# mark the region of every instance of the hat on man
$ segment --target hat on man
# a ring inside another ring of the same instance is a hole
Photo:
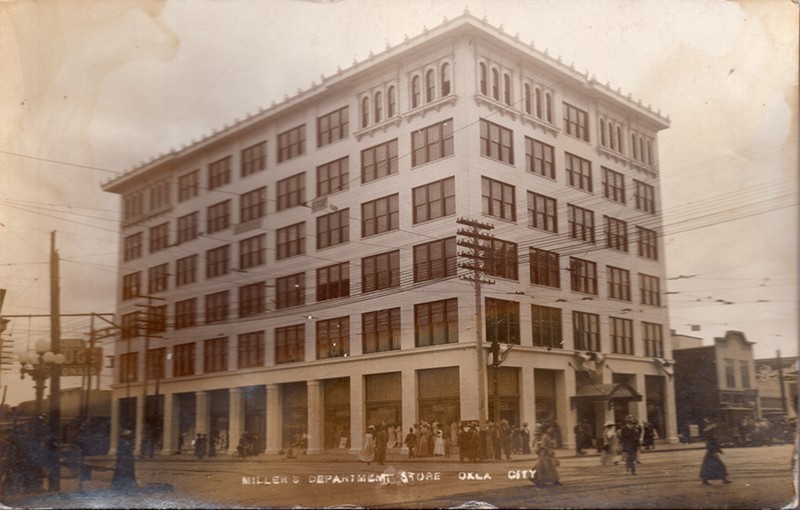
[[[604,427],[611,427],[615,426],[615,423],[613,421],[609,420],[604,425]]]

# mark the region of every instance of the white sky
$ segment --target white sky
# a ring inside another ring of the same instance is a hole
[[[555,55],[670,116],[673,126],[659,135],[666,252],[671,328],[709,340],[729,330],[742,330],[755,345],[756,357],[797,355],[797,208],[798,6],[788,0],[569,0],[377,0],[305,1],[301,0],[35,1],[0,1],[0,211],[0,288],[9,289],[2,314],[49,314],[48,238],[55,229],[61,259],[62,313],[114,312],[119,197],[101,192],[100,185],[118,173],[284,98],[370,54],[457,16],[467,7],[473,14]],[[13,319],[5,336],[14,340],[16,353],[50,334],[47,320]],[[19,381],[17,364],[0,378],[0,385],[9,384],[9,404],[32,398],[31,380]],[[86,338],[88,319],[63,319],[64,338]],[[67,379],[61,387],[77,385],[80,381]]]

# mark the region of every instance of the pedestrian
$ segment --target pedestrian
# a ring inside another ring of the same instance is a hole
[[[195,455],[198,459],[202,459],[205,455],[206,451],[205,444],[205,438],[203,434],[198,433],[194,441],[194,451]]]
[[[511,429],[507,420],[502,419],[500,423],[500,440],[502,451],[506,458],[506,460],[511,460],[512,436]]]
[[[375,427],[370,424],[365,435],[361,450],[358,457],[361,462],[366,462],[369,466],[375,457]]]
[[[445,447],[443,433],[441,428],[436,431],[434,442],[433,456],[445,456]]]
[[[211,438],[209,442],[208,455],[210,457],[216,457],[217,442],[218,438],[216,436]]]
[[[396,446],[398,438],[396,429],[395,429],[394,425],[389,425],[387,432],[388,437],[387,444],[387,448],[393,448]]]
[[[606,465],[610,463],[618,464],[618,461],[614,461],[620,446],[618,434],[614,422],[610,420],[604,424],[603,440],[603,444],[601,456],[601,464]]]
[[[128,491],[133,490],[138,488],[135,475],[135,465],[133,436],[132,431],[125,429],[120,435],[117,447],[117,455],[111,487],[115,490]]]
[[[639,439],[639,429],[637,425],[635,417],[628,415],[625,424],[620,431],[620,442],[623,454],[625,455],[626,471],[632,475],[636,475],[636,470],[635,466],[637,461],[637,454],[640,442]]]
[[[535,486],[540,487],[544,486],[548,483],[552,483],[555,487],[561,485],[557,468],[560,463],[555,457],[555,442],[553,438],[553,431],[551,425],[547,425],[542,432],[537,447],[536,452],[538,457],[533,469],[533,473],[530,480]]]
[[[521,445],[521,450],[522,454],[531,454],[531,444],[530,446],[531,434],[527,422],[524,422],[522,429],[520,429],[519,433]]]
[[[414,458],[415,454],[415,450],[417,445],[417,437],[414,431],[413,427],[409,429],[409,433],[406,436],[404,442],[405,446],[407,446],[408,450],[409,458]]]
[[[380,465],[384,465],[386,460],[386,453],[388,438],[386,427],[383,423],[377,427],[375,438],[375,453],[374,460]]]
[[[701,466],[700,475],[703,485],[710,485],[709,480],[721,480],[726,484],[732,483],[727,478],[727,470],[725,465],[719,457],[723,452],[714,435],[714,430],[717,424],[711,423],[703,429],[706,434],[706,453]]]
[[[655,445],[654,442],[656,433],[654,424],[645,421],[643,431],[643,440],[642,445],[643,449],[648,450],[655,449]]]
[[[584,423],[577,423],[573,429],[575,438],[576,450],[576,455],[584,455],[585,453],[583,450],[586,441],[585,434]]]

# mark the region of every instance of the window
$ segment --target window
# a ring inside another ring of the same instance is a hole
[[[121,336],[123,340],[125,340],[139,336],[139,312],[137,311],[122,315],[121,321]]]
[[[520,344],[520,311],[518,302],[502,300],[490,298],[486,298],[486,341],[508,344]]]
[[[214,162],[209,165],[208,182],[208,189],[211,190],[218,188],[231,182],[231,157],[228,156],[224,158]]]
[[[482,209],[484,214],[506,220],[511,221],[516,221],[515,191],[514,186],[486,177],[482,177]]]
[[[239,241],[239,251],[240,255],[239,264],[239,269],[243,270],[252,267],[265,264],[266,260],[266,234],[262,234]]]
[[[379,178],[398,173],[398,150],[397,139],[389,141],[361,151],[361,180],[362,184],[367,183]]]
[[[148,292],[150,294],[167,290],[168,284],[168,264],[166,263],[153,267],[148,270]]]
[[[199,212],[194,212],[178,218],[177,223],[178,230],[177,233],[177,243],[180,244],[194,239],[198,237]]]
[[[653,214],[655,213],[655,191],[654,187],[650,185],[634,179],[635,199],[635,205],[636,209]]]
[[[263,170],[266,168],[266,141],[264,141],[244,149],[241,152],[241,176],[245,177]]]
[[[619,203],[625,204],[626,202],[624,175],[618,172],[602,167],[603,175],[603,196],[606,198]]]
[[[607,248],[628,252],[628,241],[627,222],[607,216],[604,216],[605,225],[606,245]]]
[[[169,244],[168,227],[168,223],[164,223],[150,228],[150,254],[167,248]]]
[[[749,364],[747,360],[740,360],[740,371],[742,384],[742,388],[749,389],[750,387]]]
[[[204,345],[204,373],[223,371],[227,370],[228,366],[228,338],[216,338],[214,339],[205,340]]]
[[[596,263],[574,257],[570,257],[571,285],[571,291],[597,295],[598,293]]]
[[[660,358],[664,356],[663,333],[663,327],[659,324],[646,322],[642,322],[642,328],[643,340],[645,351],[645,355],[649,357],[658,357]]]
[[[412,78],[411,85],[411,105],[413,109],[421,105],[421,89],[420,76],[416,75]]]
[[[305,222],[301,222],[277,230],[276,235],[276,256],[277,260],[303,254],[305,253]]]
[[[123,282],[122,299],[124,300],[137,298],[140,294],[141,284],[141,272],[137,270],[137,272],[129,274],[123,276]]]
[[[573,330],[574,346],[575,350],[590,351],[600,352],[599,320],[599,316],[595,314],[573,311]]]
[[[395,116],[397,112],[396,94],[396,90],[394,86],[390,86],[387,90],[387,118],[391,118]]]
[[[276,296],[275,305],[276,309],[282,309],[290,307],[305,305],[305,272],[294,274],[276,279]]]
[[[503,91],[504,101],[507,105],[511,105],[511,81],[509,73],[504,73],[503,78]]]
[[[317,217],[316,221],[317,225],[317,234],[316,239],[317,245],[317,249],[320,249],[345,243],[349,241],[349,208]]]
[[[495,100],[499,100],[499,73],[497,69],[491,69],[492,81],[492,96]]]
[[[453,125],[451,118],[436,124],[411,132],[412,144],[412,167],[413,167],[449,156],[453,154]]]
[[[135,382],[138,380],[138,352],[132,352],[130,353],[125,353],[120,355],[120,383]]]
[[[455,213],[455,181],[454,176],[417,187],[412,190],[413,206],[413,223],[415,224],[450,215]]]
[[[607,267],[608,296],[611,298],[627,301],[631,301],[631,291],[630,272],[627,270],[610,266]]]
[[[228,316],[229,306],[229,291],[225,290],[217,293],[206,295],[205,300],[205,312],[206,324],[221,322],[226,320]]]
[[[150,187],[149,205],[151,211],[160,209],[169,205],[170,205],[170,185],[169,181],[165,180],[154,184]]]
[[[399,250],[397,250],[368,257],[362,258],[362,292],[367,292],[398,287],[400,286],[400,281]]]
[[[342,297],[346,297],[350,295],[350,290],[349,263],[345,262],[317,269],[317,288],[316,301],[322,301]]]
[[[316,345],[317,359],[324,359],[340,357],[345,357],[349,355],[350,337],[350,318],[346,316],[327,320],[321,320],[316,322]]]
[[[305,204],[305,171],[281,180],[277,182],[277,210],[280,211],[292,207]]]
[[[306,139],[305,124],[301,125],[286,131],[278,135],[278,163],[286,161],[305,154],[305,143]]]
[[[364,128],[368,126],[370,117],[369,115],[370,107],[370,101],[369,97],[363,97],[361,101],[361,127]]]
[[[486,95],[488,94],[488,80],[487,65],[482,62],[479,64],[480,74],[480,81],[479,85],[481,94]]]
[[[240,287],[239,288],[239,317],[249,317],[257,315],[265,311],[266,305],[266,289],[264,281]]]
[[[557,214],[557,203],[556,199],[537,193],[528,191],[527,195],[528,199],[528,226],[545,230],[554,233],[558,233]]]
[[[150,349],[146,355],[146,364],[148,375],[148,379],[160,379],[165,378],[166,348]]]
[[[134,219],[144,214],[144,191],[140,191],[125,195],[123,207],[123,217],[126,221]]]
[[[642,305],[643,304],[655,306],[660,306],[661,302],[660,295],[660,281],[658,277],[639,273],[640,296]]]
[[[531,87],[529,83],[525,83],[523,88],[524,102],[524,111],[528,114],[532,114],[532,106]]]
[[[430,102],[434,100],[435,96],[435,72],[432,70],[428,70],[426,73],[426,102]]]
[[[217,204],[207,207],[207,232],[210,234],[226,229],[230,226],[230,199]]]
[[[362,221],[361,236],[366,237],[389,231],[399,229],[399,194],[394,194],[361,204],[361,213]]]
[[[362,314],[362,353],[382,352],[400,349],[401,330],[400,325],[401,310],[399,307],[372,312]]]
[[[610,332],[612,343],[612,352],[620,354],[634,355],[633,340],[633,324],[632,320],[614,317],[610,317]]]
[[[637,226],[638,242],[638,255],[653,260],[658,260],[657,239],[657,235],[656,231]]]
[[[240,195],[240,222],[243,223],[266,216],[266,187],[262,187]]]
[[[345,157],[317,167],[317,185],[316,192],[318,197],[320,197],[343,190],[349,189],[349,157]]]
[[[730,359],[724,359],[724,363],[726,382],[726,388],[736,388],[735,379],[735,375],[734,360]]]
[[[480,119],[480,128],[481,154],[488,157],[510,164],[514,164],[513,145],[513,134],[511,130],[483,119]]]
[[[379,91],[375,93],[374,100],[374,118],[375,123],[379,123],[382,119],[382,111],[383,103],[382,105],[383,98],[382,93]]]
[[[565,159],[567,179],[569,185],[583,190],[592,193],[593,191],[591,162],[587,160],[569,153],[565,153]]]
[[[568,203],[568,224],[570,237],[576,239],[591,243],[595,243],[594,212]]]
[[[449,95],[451,91],[451,85],[450,66],[447,62],[441,65],[441,93],[442,97]]]
[[[560,270],[559,257],[558,253],[536,248],[530,248],[529,260],[530,266],[530,280],[532,284],[560,288]]]
[[[197,306],[197,298],[186,299],[175,303],[175,329],[181,329],[196,326]]]
[[[195,282],[196,280],[198,255],[191,255],[177,260],[176,263],[176,286],[179,286]]]
[[[304,361],[305,357],[305,326],[302,324],[275,329],[275,363],[279,364]]]
[[[456,275],[456,237],[447,238],[413,246],[414,274],[414,282],[419,282],[452,276]]]
[[[487,244],[485,248],[485,262],[484,271],[487,275],[496,277],[517,280],[518,278],[518,264],[517,245],[518,244],[493,238]]]
[[[458,302],[456,298],[418,304],[414,306],[415,320],[415,347],[422,347],[454,343],[458,343]]]
[[[349,128],[349,111],[347,106],[346,106],[325,115],[318,117],[317,122],[317,147],[321,147],[347,137]]]
[[[178,201],[182,202],[195,197],[198,196],[199,192],[200,170],[198,169],[178,177]]]
[[[175,345],[173,349],[173,374],[175,377],[192,375],[195,373],[195,342]]]
[[[553,348],[563,348],[562,320],[562,309],[538,305],[531,305],[532,323],[532,337],[534,346]]]
[[[225,245],[223,246],[206,251],[206,278],[212,278],[229,272],[230,250],[230,245]]]
[[[550,178],[555,180],[554,147],[529,137],[525,137],[526,161],[526,170],[535,174]]]
[[[132,260],[141,257],[142,255],[143,237],[141,232],[140,232],[124,237],[124,261]]]
[[[238,368],[249,368],[264,366],[264,350],[265,336],[263,331],[257,331],[238,335],[237,353],[238,363]]]
[[[160,305],[158,306],[151,306],[144,312],[143,316],[146,323],[146,329],[148,334],[155,334],[167,331],[167,305]]]
[[[545,99],[546,121],[552,124],[553,122],[553,109],[552,96],[548,91],[545,95]]]
[[[566,133],[569,135],[588,142],[589,140],[589,134],[588,113],[568,103],[564,102],[564,125]]]

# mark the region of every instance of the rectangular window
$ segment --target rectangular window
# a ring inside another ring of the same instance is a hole
[[[502,278],[518,280],[518,260],[517,245],[518,244],[493,238],[485,244],[484,258],[484,271],[487,275]]]
[[[266,307],[266,287],[264,282],[259,282],[239,287],[239,317],[249,317],[257,315],[265,311]]]
[[[239,268],[243,270],[252,267],[262,265],[266,263],[266,234],[262,234],[256,236],[244,239],[239,242],[239,254],[240,252]]]
[[[398,287],[400,286],[400,279],[399,250],[397,250],[368,257],[362,258],[362,292],[367,292]]]
[[[637,226],[638,242],[637,244],[638,248],[638,255],[642,257],[654,260],[658,260],[657,237],[656,231]]]
[[[629,319],[610,317],[610,332],[612,343],[612,352],[620,354],[634,355],[633,340],[633,322]]]
[[[642,322],[642,330],[645,353],[646,357],[655,357],[662,358],[664,355],[663,332],[662,325],[653,323]]]
[[[527,195],[528,199],[528,226],[545,230],[554,233],[558,233],[557,214],[557,203],[556,199],[540,194],[528,191]]]
[[[330,194],[349,188],[349,157],[345,157],[340,159],[318,166],[316,170],[317,180],[317,187],[316,189],[317,197],[321,197]]]
[[[345,316],[327,320],[320,320],[316,322],[316,345],[317,359],[325,359],[349,356],[350,334],[350,320],[349,316]]]
[[[266,141],[264,141],[242,150],[241,155],[241,176],[244,177],[261,171],[267,168],[267,148]]]
[[[597,275],[596,263],[574,257],[570,257],[571,287],[572,291],[596,295],[598,294]]]
[[[151,349],[146,354],[147,379],[163,379],[165,376],[166,354],[166,348]]]
[[[124,261],[132,260],[141,257],[142,255],[143,237],[141,232],[140,232],[124,237]]]
[[[209,373],[213,372],[226,371],[228,367],[228,338],[215,338],[204,341],[204,373]]]
[[[305,154],[305,143],[306,139],[305,124],[301,125],[286,131],[278,135],[278,163],[292,159]]]
[[[209,165],[208,182],[208,189],[211,190],[218,188],[231,182],[231,157],[229,156],[214,162]]]
[[[520,310],[518,302],[502,300],[490,298],[486,298],[485,302],[486,310],[486,341],[490,343],[495,341],[500,343],[520,345]]]
[[[456,275],[457,260],[456,237],[447,238],[413,246],[414,282],[419,282],[448,277]]]
[[[129,274],[123,276],[123,280],[122,299],[125,300],[137,298],[141,293],[141,272],[137,270],[137,272]]]
[[[630,272],[627,270],[610,266],[607,267],[608,296],[611,298],[627,301],[631,301],[631,291]]]
[[[560,266],[558,253],[536,248],[530,248],[529,258],[530,268],[530,280],[532,284],[560,288]]]
[[[207,233],[211,234],[225,229],[230,226],[230,221],[231,207],[230,209],[231,200],[226,200],[220,203],[207,207]]]
[[[305,360],[305,328],[304,324],[299,324],[275,329],[275,364],[281,364],[295,362],[301,362]]]
[[[180,244],[194,239],[198,237],[199,214],[197,211],[189,214],[179,217],[177,221],[177,243]]]
[[[635,193],[635,205],[636,209],[653,214],[655,213],[655,191],[654,187],[650,185],[634,179]]]
[[[167,290],[168,284],[168,264],[166,263],[153,267],[148,270],[148,292],[150,294]]]
[[[417,187],[412,189],[413,207],[413,223],[416,224],[426,221],[450,215],[455,213],[455,181],[454,176]]]
[[[390,231],[399,229],[399,194],[394,194],[361,204],[361,210],[362,224],[361,233],[362,237],[366,237]]]
[[[415,315],[415,347],[422,347],[454,343],[458,343],[458,302],[456,298],[424,303],[415,305],[414,309]]]
[[[257,331],[238,335],[238,341],[237,348],[238,368],[242,369],[247,368],[260,367],[264,365],[264,354],[265,336],[263,331]]]
[[[348,105],[329,113],[321,116],[317,118],[317,147],[321,147],[347,137],[349,129],[349,114]]]
[[[401,329],[400,324],[401,310],[399,307],[372,312],[362,314],[362,352],[366,354],[374,352],[382,352],[400,349]]]
[[[138,217],[144,213],[144,197],[145,199],[144,191],[140,191],[124,195],[123,212],[123,217],[125,221],[129,221]]]
[[[742,388],[749,389],[750,387],[749,362],[746,360],[740,360],[740,372],[742,384]]]
[[[574,346],[575,350],[600,352],[599,315],[581,312],[573,311],[573,326]]]
[[[562,317],[562,309],[538,305],[531,305],[532,321],[532,330],[533,346],[552,348],[563,348]]]
[[[216,323],[225,321],[227,319],[229,311],[229,290],[206,295],[205,300],[205,312],[206,324]]]
[[[726,382],[726,388],[736,388],[735,379],[735,373],[734,360],[730,359],[724,359],[724,363]]]
[[[266,215],[266,187],[262,187],[240,195],[240,223],[244,223],[248,221],[260,218]]]
[[[305,222],[295,224],[276,230],[276,258],[279,260],[290,257],[300,255],[305,253]]]
[[[569,135],[588,142],[589,140],[589,132],[588,113],[568,103],[564,102],[564,126],[565,132]]]
[[[398,173],[398,141],[395,139],[361,151],[361,182],[364,184],[379,178]]]
[[[150,228],[150,254],[167,248],[169,244],[168,223],[164,223]]]
[[[149,205],[151,211],[157,210],[170,205],[170,181],[162,181],[152,185],[150,188],[149,199]]]
[[[198,196],[199,192],[200,170],[198,169],[178,177],[178,201],[182,202]]]
[[[513,134],[512,130],[493,123],[481,118],[480,128],[481,154],[488,157],[510,164],[514,165],[513,142]]]
[[[317,234],[316,239],[317,245],[317,249],[325,248],[349,242],[349,208],[317,217]]]
[[[416,130],[411,133],[412,145],[412,167],[413,167],[449,156],[453,154],[453,124],[452,119],[448,119],[439,123],[420,129]]]
[[[176,286],[179,286],[195,282],[197,277],[197,267],[198,255],[192,255],[176,260]]]
[[[317,269],[317,286],[316,301],[322,301],[342,297],[346,297],[350,295],[349,263],[346,262]]]
[[[594,212],[571,204],[568,204],[568,224],[570,237],[576,239],[595,244]]]
[[[565,167],[567,178],[567,182],[570,186],[578,188],[591,193],[593,192],[592,168],[590,161],[579,157],[569,153],[565,153]]]
[[[186,299],[175,303],[175,329],[181,329],[196,326],[197,306],[197,298]]]
[[[230,245],[226,245],[206,251],[206,278],[212,278],[229,272],[230,252]]]
[[[305,272],[300,272],[289,276],[281,277],[276,279],[276,296],[275,305],[276,309],[282,309],[290,307],[305,305]]]
[[[604,215],[606,242],[606,247],[612,249],[628,252],[628,239],[627,222]]]
[[[132,352],[130,353],[125,353],[120,355],[120,383],[135,382],[138,380],[138,352]]]
[[[526,170],[535,174],[543,176],[551,179],[555,179],[555,166],[554,147],[534,139],[527,137],[525,138],[526,154]]]
[[[514,186],[486,177],[482,177],[482,210],[484,214],[506,220],[516,222],[515,190]]]
[[[167,309],[167,305],[161,305],[157,306],[151,306],[144,312],[143,316],[146,323],[147,332],[150,334],[156,334],[164,332],[167,330],[167,317],[168,313]]]
[[[639,279],[641,303],[646,305],[659,306],[661,305],[660,292],[660,281],[658,277],[639,273]]]
[[[195,342],[175,345],[173,349],[173,375],[176,377],[183,376],[194,375],[195,371]]]
[[[292,207],[305,204],[305,171],[298,174],[288,177],[277,182],[277,210],[280,211]]]
[[[122,315],[121,321],[121,336],[124,341],[139,336],[139,311],[133,312]]]
[[[608,199],[625,205],[626,201],[624,175],[620,173],[604,167],[602,167],[603,175],[603,196]]]

